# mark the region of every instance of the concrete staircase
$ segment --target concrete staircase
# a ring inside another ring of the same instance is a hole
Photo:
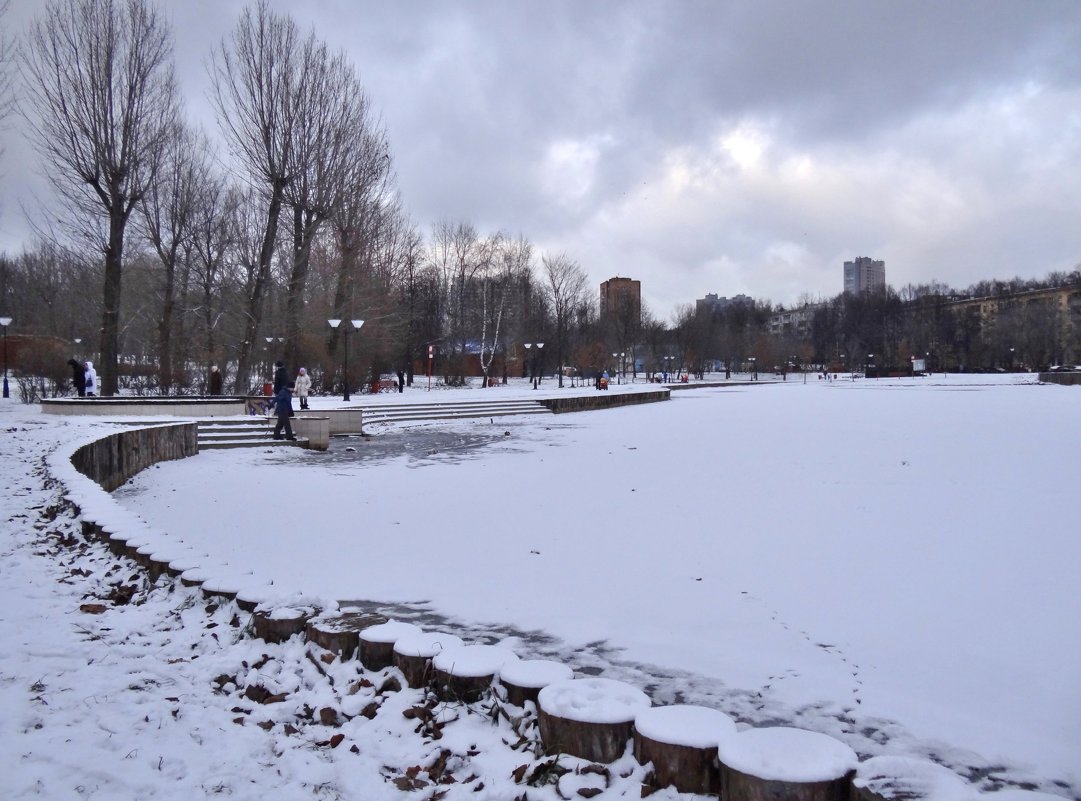
[[[277,419],[254,416],[243,420],[220,418],[207,418],[197,420],[198,428],[198,444],[200,450],[266,446],[279,447],[288,447],[295,446],[306,447],[308,441],[299,437],[296,441],[284,440],[273,440],[272,433]]]
[[[385,405],[373,405],[363,408],[363,421],[365,426],[381,423],[390,423],[420,420],[438,420],[534,414],[551,414],[550,410],[539,401],[529,400],[494,400],[441,402],[417,404]]]

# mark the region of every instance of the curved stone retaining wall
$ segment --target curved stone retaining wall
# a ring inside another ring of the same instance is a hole
[[[71,460],[76,469],[109,492],[120,486],[132,476],[157,462],[184,458],[198,454],[197,423],[172,424],[121,431],[107,436],[81,447],[72,454]]]

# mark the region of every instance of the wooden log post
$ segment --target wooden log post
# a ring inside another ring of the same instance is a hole
[[[430,677],[431,659],[446,648],[461,646],[464,641],[455,635],[438,632],[420,632],[402,636],[394,643],[393,654],[394,664],[403,674],[409,687],[418,688],[426,686]]]
[[[492,645],[475,644],[445,648],[432,658],[432,689],[440,700],[448,702],[474,703],[482,699],[490,689],[496,677],[507,664],[519,661],[517,655],[507,649]]]
[[[849,746],[824,734],[787,727],[769,727],[743,731],[722,740],[718,748],[721,777],[721,797],[728,801],[850,801],[851,782],[859,759]]]
[[[542,745],[548,753],[565,753],[595,762],[610,763],[622,756],[633,735],[633,721],[639,712],[651,706],[650,699],[641,690],[622,682],[596,677],[561,681],[550,684],[538,693],[538,720]]]
[[[945,767],[925,759],[897,756],[877,756],[860,763],[852,783],[852,801],[947,801],[976,795],[976,790],[962,777]]]
[[[287,641],[293,636],[304,632],[307,620],[315,614],[315,610],[308,608],[284,607],[278,608],[257,608],[253,615],[253,623],[256,636],[269,643],[279,643]]]
[[[420,633],[419,627],[405,622],[391,620],[383,624],[378,624],[367,628],[359,633],[359,651],[360,661],[366,669],[374,671],[381,670],[394,664],[394,644],[398,638],[407,634]]]
[[[506,689],[507,702],[519,707],[524,707],[527,701],[536,704],[540,690],[552,683],[568,680],[573,677],[573,670],[566,664],[550,660],[518,660],[504,665],[499,674],[499,683]]]
[[[372,626],[387,623],[387,617],[378,614],[363,612],[355,609],[326,613],[308,621],[306,632],[307,639],[325,649],[339,655],[342,660],[348,660],[359,650],[360,632]]]
[[[635,718],[634,750],[636,759],[642,764],[653,763],[653,777],[650,784],[656,789],[673,785],[680,793],[720,794],[720,770],[717,755],[721,739],[735,735],[736,727],[734,720],[719,710],[694,705],[672,705],[643,709]]]

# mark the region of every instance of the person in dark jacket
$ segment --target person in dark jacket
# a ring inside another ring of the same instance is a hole
[[[212,396],[218,396],[222,394],[223,384],[222,375],[217,365],[211,367],[208,385],[208,394]]]
[[[73,386],[79,397],[85,397],[85,370],[82,364],[73,358],[68,360],[67,364],[72,368],[72,378]]]
[[[283,361],[277,361],[275,365],[276,368],[274,376],[273,387],[273,394],[276,397],[282,388],[285,387],[288,381],[287,373]]]
[[[285,439],[295,441],[296,439],[291,427],[290,418],[294,414],[291,401],[294,385],[290,382],[283,387],[275,396],[275,413],[277,417],[277,422],[273,434],[275,440],[281,440],[283,427],[285,434]]]

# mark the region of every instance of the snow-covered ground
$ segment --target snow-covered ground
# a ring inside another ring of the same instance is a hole
[[[205,554],[224,573],[249,570],[279,591],[353,602],[475,639],[503,642],[524,657],[546,657],[642,687],[656,703],[695,702],[724,710],[746,726],[785,723],[828,733],[869,755],[931,756],[985,790],[1020,784],[1081,799],[1081,598],[1075,583],[1081,552],[1074,486],[1081,471],[1081,399],[1076,388],[1037,385],[1027,376],[819,381],[811,379],[674,392],[670,402],[587,413],[386,426],[368,437],[333,441],[330,452],[258,449],[210,452],[145,471],[113,495],[153,526]],[[302,788],[318,796],[397,797],[392,769],[420,765],[448,744],[417,746],[410,721],[355,717],[346,731],[360,754],[316,747],[318,734],[287,736],[282,720],[335,695],[299,645],[270,646],[238,636],[228,606],[205,612],[196,592],[164,583],[99,616],[78,612],[83,593],[100,597],[131,569],[94,546],[75,553],[40,536],[76,530],[64,515],[37,531],[31,523],[56,496],[40,473],[40,455],[93,436],[94,421],[50,418],[20,406],[1,406],[5,479],[0,628],[8,647],[0,662],[5,750],[0,765],[24,797],[67,797],[84,771],[84,797],[167,798],[219,785],[239,797]],[[485,751],[459,772],[486,776],[486,789],[447,784],[474,797],[511,798],[519,793],[509,774],[524,761],[502,744],[508,733],[466,716],[445,730]],[[292,705],[269,731],[233,723],[235,699],[264,653],[273,656],[275,683],[292,688]],[[475,389],[379,397],[378,404],[486,396]],[[604,797],[635,796],[641,775],[627,765]],[[385,695],[384,708],[416,702],[408,691]],[[539,394],[511,386],[490,391],[499,397]],[[212,679],[232,677],[220,693]]]

